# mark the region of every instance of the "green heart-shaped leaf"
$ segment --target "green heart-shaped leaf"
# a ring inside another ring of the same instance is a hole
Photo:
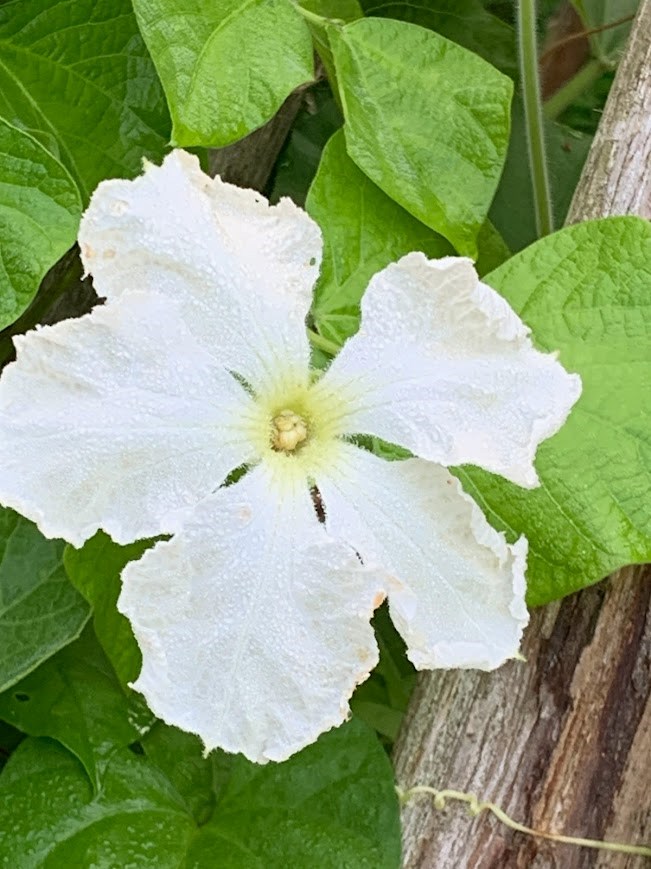
[[[478,233],[484,223],[503,167],[509,136],[512,81],[481,58],[430,30],[405,22],[377,18],[358,21],[341,28],[331,27],[329,33],[346,124],[345,131],[348,153],[369,178],[418,219],[448,239],[460,253],[476,258]]]
[[[31,136],[0,119],[0,258],[3,266],[0,272],[0,330],[14,322],[30,304],[46,272],[74,244],[82,205],[76,185],[66,168]]]
[[[88,604],[69,582],[62,564],[63,542],[44,538],[32,523],[8,509],[0,508],[0,691],[16,683],[63,647],[78,637],[90,614]]]
[[[307,26],[291,0],[214,0],[198,4],[195,0],[133,0],[140,27],[163,84],[173,122],[172,143],[177,146],[203,145],[222,146],[241,138],[270,119],[293,89],[313,78],[312,44]]]
[[[109,177],[128,177],[140,173],[143,157],[158,158],[164,151],[169,133],[169,120],[162,91],[153,66],[138,31],[130,0],[75,0],[71,2],[53,2],[49,0],[11,0],[0,5],[0,115],[38,140],[69,170],[85,202],[101,179]]]
[[[525,533],[529,541],[528,578],[530,603],[537,604],[559,598],[598,580],[622,565],[651,561],[651,247],[651,224],[635,217],[623,217],[574,225],[547,237],[518,254],[485,279],[502,294],[532,329],[535,342],[546,351],[558,351],[564,367],[581,375],[584,392],[560,432],[540,446],[535,463],[543,486],[526,491],[478,469],[464,468],[459,474],[465,488],[475,497],[496,527],[506,530],[511,539]]]

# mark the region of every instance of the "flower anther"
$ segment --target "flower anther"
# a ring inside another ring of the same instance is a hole
[[[273,418],[271,440],[274,449],[288,453],[294,452],[308,438],[308,427],[306,421],[292,410],[286,409]]]
[[[119,608],[130,620],[144,660],[135,686],[162,720],[200,735],[207,749],[219,746],[259,762],[284,759],[348,717],[350,695],[379,659],[370,617],[385,596],[414,666],[493,669],[516,655],[528,616],[525,604],[526,539],[509,544],[489,523],[446,466],[473,463],[528,488],[539,484],[533,461],[538,444],[558,431],[581,393],[580,379],[531,344],[527,328],[503,298],[479,280],[470,260],[454,257],[432,260],[415,252],[375,274],[363,296],[361,326],[321,376],[312,371],[305,323],[321,258],[321,232],[306,213],[285,199],[273,207],[258,194],[204,176],[195,157],[174,150],[159,168],[148,164],[141,178],[101,182],[82,220],[79,239],[84,264],[105,304],[79,319],[43,327],[16,339],[17,358],[0,378],[0,501],[36,522],[43,533],[80,546],[100,528],[119,543],[168,534],[123,571]],[[405,447],[412,458],[387,462],[361,446],[360,434]],[[318,516],[311,495],[316,485],[323,510]],[[247,468],[233,483],[233,469]]]

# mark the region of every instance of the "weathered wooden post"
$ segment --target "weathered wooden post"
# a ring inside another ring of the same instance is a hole
[[[523,646],[527,664],[512,662],[493,675],[466,671],[422,674],[395,750],[396,779],[405,787],[420,784],[473,792],[500,805],[514,818],[534,828],[578,836],[634,842],[651,841],[651,568],[626,568],[599,585],[535,612]],[[651,217],[651,0],[643,0],[568,217],[568,223],[610,215],[629,214]],[[633,869],[645,864],[643,858],[595,851],[533,839],[510,831],[485,813],[473,821],[461,805],[438,812],[426,797],[404,807],[404,863],[410,869]]]

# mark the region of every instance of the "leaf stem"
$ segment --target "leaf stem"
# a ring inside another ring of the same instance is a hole
[[[543,105],[543,111],[545,118],[551,120],[555,119],[560,115],[586,90],[601,76],[605,69],[601,61],[595,58],[589,61],[564,85],[555,92]]]
[[[448,789],[440,791],[422,784],[405,790],[396,788],[400,802],[403,805],[417,795],[428,795],[432,797],[436,809],[441,810],[445,808],[446,800],[454,800],[463,802],[467,804],[472,815],[477,816],[483,812],[488,811],[507,827],[523,834],[556,842],[605,851],[651,857],[651,847],[640,845],[632,845],[607,841],[568,836],[539,831],[519,823],[511,818],[498,806],[491,802],[484,801],[480,802],[475,794]]]
[[[336,355],[340,351],[340,346],[321,335],[312,329],[308,328],[307,330],[310,343],[315,347],[323,351],[332,356]]]
[[[631,21],[635,18],[635,14],[633,13],[596,27],[569,34],[569,35],[549,45],[540,58],[541,63],[554,52],[563,47],[577,40],[591,37],[621,26]]]
[[[546,150],[540,88],[537,46],[535,0],[518,0],[518,31],[519,59],[523,93],[530,171],[533,190],[535,215],[538,237],[553,233],[553,216],[546,156]]]
[[[299,13],[308,21],[315,25],[322,27],[328,25],[340,28],[344,26],[346,22],[342,19],[330,18],[319,15],[304,7],[297,1],[294,5]]]

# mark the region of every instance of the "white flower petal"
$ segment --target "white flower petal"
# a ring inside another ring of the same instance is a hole
[[[321,236],[316,224],[287,198],[272,207],[260,193],[231,186],[216,178],[212,180],[200,170],[197,158],[179,150],[168,155],[160,167],[147,164],[144,174],[132,181],[111,180],[100,183],[81,222],[79,237],[85,269],[92,274],[96,291],[111,301],[126,291],[145,290],[170,296],[184,304],[184,319],[226,366],[237,371],[257,388],[264,389],[280,365],[294,363],[294,377],[305,379],[310,354],[304,324],[310,306],[312,289],[318,274],[321,256]]]
[[[552,354],[542,354],[533,348],[526,328],[504,299],[489,287],[479,282],[470,260],[452,257],[428,261],[423,254],[412,253],[373,276],[362,302],[362,321],[359,333],[345,344],[320,387],[347,398],[351,407],[343,426],[348,433],[367,433],[404,446],[420,457],[446,465],[472,463],[499,474],[527,488],[539,484],[533,463],[538,444],[558,431],[581,392],[580,377],[568,374]]]
[[[155,714],[169,723],[198,734],[208,750],[218,746],[258,762],[284,759],[348,717],[348,700],[356,684],[365,679],[377,661],[377,650],[369,618],[384,595],[379,575],[361,565],[352,548],[331,540],[317,519],[305,479],[298,475],[279,482],[271,468],[263,464],[246,475],[244,479],[206,499],[172,541],[160,543],[124,571],[119,608],[130,620],[143,655],[143,669],[134,687],[143,693]]]
[[[91,314],[16,337],[17,361],[7,367],[0,380],[0,501],[35,521],[44,534],[80,545],[101,527],[120,543],[176,530],[179,512],[217,488],[233,468],[253,458],[245,427],[252,401],[239,383],[199,348],[179,317],[178,306],[161,297],[135,293],[121,297],[119,305],[96,308]]]
[[[341,452],[336,466],[318,476],[317,482],[326,513],[326,526],[331,535],[355,545],[365,563],[381,565],[394,579],[388,594],[392,619],[407,644],[409,657],[417,668],[473,668],[491,670],[517,654],[522,632],[528,620],[524,597],[527,542],[523,537],[512,547],[488,523],[475,503],[463,492],[457,480],[442,467],[417,459],[389,463],[348,444]]]

